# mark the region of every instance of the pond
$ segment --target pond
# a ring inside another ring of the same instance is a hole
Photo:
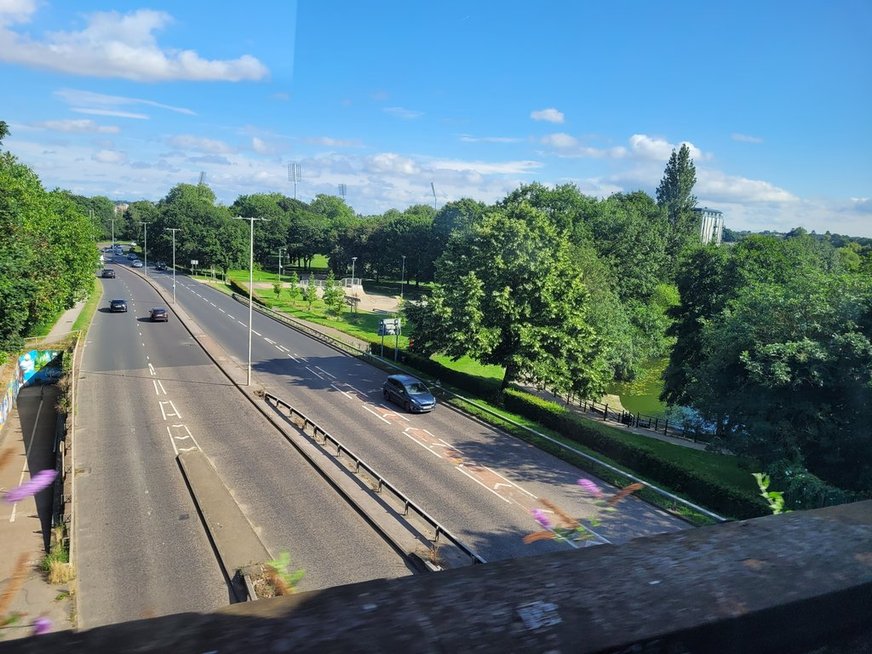
[[[668,363],[667,357],[647,361],[642,367],[636,379],[628,382],[612,382],[606,392],[619,396],[623,406],[627,411],[655,417],[664,417],[667,410],[667,405],[659,400],[659,396],[663,388],[662,374]]]

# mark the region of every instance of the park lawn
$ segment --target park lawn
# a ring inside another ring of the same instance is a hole
[[[658,399],[663,389],[662,374],[668,362],[668,358],[662,358],[646,362],[642,367],[636,379],[626,382],[612,382],[607,389],[607,393],[619,396],[623,407],[631,413],[658,418],[666,417],[667,405]]]

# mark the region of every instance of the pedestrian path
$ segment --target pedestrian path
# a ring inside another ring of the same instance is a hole
[[[0,642],[30,635],[32,623],[39,618],[49,618],[52,631],[74,628],[69,585],[49,585],[39,566],[48,549],[51,529],[53,487],[49,488],[14,503],[0,500],[0,604],[8,597],[8,603],[0,607],[0,622],[11,616],[20,616],[12,624],[0,628]],[[56,426],[55,406],[59,392],[55,385],[22,388],[16,405],[0,432],[0,498],[8,491],[28,481],[39,471],[55,467],[53,450]]]

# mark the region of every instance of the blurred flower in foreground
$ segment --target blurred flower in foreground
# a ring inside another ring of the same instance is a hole
[[[47,487],[53,482],[57,475],[56,469],[47,469],[39,472],[28,481],[16,488],[7,491],[4,496],[4,500],[9,503],[19,502],[25,498],[34,495]]]
[[[549,500],[543,498],[539,501],[552,512],[557,520],[557,524],[553,525],[551,519],[544,510],[537,508],[531,509],[531,515],[544,530],[524,536],[524,543],[528,544],[541,540],[556,540],[570,543],[570,544],[593,539],[598,536],[579,520],[567,514],[558,506]],[[590,480],[582,478],[576,483],[589,494],[596,498],[595,506],[598,511],[614,511],[617,504],[623,499],[644,487],[642,483],[633,483],[619,490],[607,499],[605,494],[595,483]],[[587,521],[592,527],[599,524],[598,514]]]
[[[603,491],[592,481],[588,479],[582,478],[577,481],[577,484],[594,497],[598,498],[602,497]]]
[[[31,635],[41,635],[47,633],[51,630],[52,626],[52,622],[49,618],[45,617],[40,617],[35,620],[32,626],[33,630]]]

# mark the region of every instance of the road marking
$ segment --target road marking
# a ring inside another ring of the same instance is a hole
[[[368,411],[387,424],[391,424],[389,420],[386,419],[371,409],[368,405],[364,404],[363,408]]]
[[[246,323],[242,322],[244,321],[238,320],[237,321],[238,323],[243,326],[246,326]]]
[[[210,300],[210,304],[214,307],[216,307],[216,305],[212,302]]]
[[[290,353],[287,353],[287,356],[296,362],[299,362],[299,358],[298,360],[297,357]]]
[[[160,380],[156,379],[152,379],[155,389],[156,395],[159,396],[162,394],[165,395],[167,394]]]
[[[252,330],[253,334],[258,335],[256,336],[260,337],[263,335],[255,330]]]
[[[267,337],[265,337],[264,340],[270,344],[272,345],[276,345],[276,342],[271,339]]]
[[[219,311],[223,313],[226,313],[224,309],[219,307]]]
[[[150,363],[149,362],[148,366],[150,373],[153,377],[156,373],[155,370],[152,364]]]
[[[43,401],[41,398],[40,401],[30,436],[29,443],[25,445],[25,455],[23,465],[18,484],[20,487],[24,482],[24,477],[28,464],[28,456],[31,451],[36,429],[39,423],[39,419],[43,405]],[[9,522],[15,522],[18,501],[13,504]]]
[[[282,351],[286,353],[289,353],[289,350],[285,347],[281,345],[276,345],[277,348]]]
[[[320,374],[312,368],[308,366],[306,366],[307,371],[308,370],[313,374],[320,379],[324,380],[325,378]]]
[[[181,417],[177,410],[172,401],[166,400],[168,401],[161,401],[159,402],[162,414],[165,421],[169,417],[176,417],[181,419]],[[167,412],[164,405],[168,405],[172,412]]]
[[[326,375],[332,379],[336,379],[336,376],[325,370],[319,366],[316,366],[316,368]],[[353,387],[351,388],[357,392],[357,391]]]

